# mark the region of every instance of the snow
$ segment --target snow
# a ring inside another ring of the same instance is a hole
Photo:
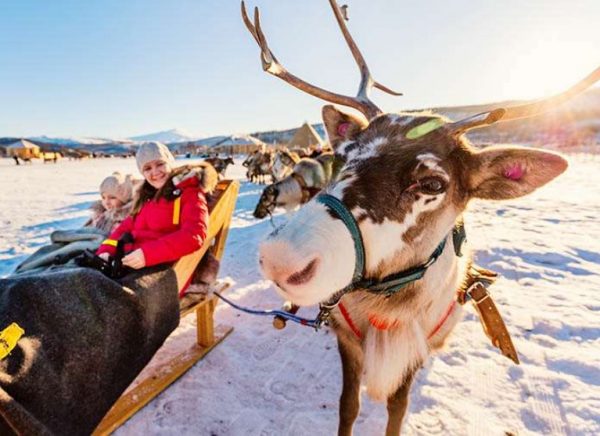
[[[598,214],[600,207],[600,155],[569,155],[570,167],[563,176],[528,197],[501,203],[475,202],[467,219],[468,238],[475,251],[476,262],[503,275],[491,289],[522,359],[517,367],[493,348],[484,334],[471,307],[448,342],[446,349],[425,364],[412,387],[410,408],[403,426],[404,434],[534,435],[545,434],[585,435],[600,434],[600,228]],[[216,312],[217,323],[234,325],[235,331],[189,371],[116,431],[115,435],[276,435],[335,434],[337,426],[337,404],[341,386],[341,373],[335,338],[327,329],[317,332],[294,324],[281,331],[273,329],[270,318],[249,316],[220,303]],[[112,158],[15,166],[12,160],[0,158],[0,276],[6,275],[27,255],[46,242],[53,229],[77,227],[84,222],[101,180],[113,171],[135,172],[134,159]],[[241,187],[219,276],[234,283],[226,294],[238,303],[254,308],[276,308],[282,305],[271,284],[260,277],[256,256],[258,243],[272,228],[268,220],[258,221],[251,216],[262,187],[243,180],[244,169],[238,159],[227,175],[241,180]],[[386,408],[363,395],[361,411],[354,430],[357,435],[383,435],[386,419]],[[196,340],[193,317],[187,317],[166,344],[167,348]],[[301,309],[300,315],[314,317],[316,308]],[[278,225],[287,219],[281,212],[273,218]]]

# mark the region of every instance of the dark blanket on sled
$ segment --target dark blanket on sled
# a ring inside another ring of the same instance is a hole
[[[170,267],[160,266],[128,275],[118,283],[91,269],[77,268],[32,275],[15,276],[0,280],[0,332],[12,323],[17,323],[25,332],[10,354],[0,361],[0,434],[58,434],[79,435],[90,434],[121,394],[148,362],[170,333],[177,327],[179,320],[178,293],[175,275]]]

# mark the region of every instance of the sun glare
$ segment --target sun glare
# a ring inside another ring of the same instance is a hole
[[[531,44],[531,49],[529,54],[518,53],[512,59],[509,76],[506,81],[500,84],[500,92],[512,99],[533,99],[552,95],[563,91],[583,78],[594,70],[600,62],[597,47],[595,51],[586,41],[576,45],[563,43],[559,41],[548,41],[541,44]]]

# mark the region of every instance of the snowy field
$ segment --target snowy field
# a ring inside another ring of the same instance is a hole
[[[571,154],[569,171],[529,197],[502,203],[474,203],[467,219],[467,231],[477,262],[503,275],[492,289],[521,357],[521,366],[515,365],[490,346],[470,305],[443,352],[425,364],[412,388],[410,409],[402,430],[409,435],[600,435],[600,183],[600,156]],[[242,314],[220,303],[216,314],[217,322],[235,326],[234,332],[191,370],[116,431],[115,435],[334,435],[337,427],[337,401],[341,387],[341,373],[334,335],[326,330],[318,332],[294,324],[279,332],[271,327],[271,319]],[[134,159],[108,159],[15,166],[12,160],[0,158],[0,276],[8,275],[23,258],[47,242],[51,230],[79,227],[85,221],[90,203],[98,198],[97,189],[100,181],[114,170],[136,172]],[[268,220],[258,221],[251,216],[262,187],[243,181],[244,168],[238,162],[228,173],[242,182],[220,274],[234,283],[227,294],[237,302],[255,308],[276,308],[281,304],[271,285],[259,275],[256,256],[259,240],[272,229]],[[355,435],[382,435],[385,429],[386,408],[363,395],[362,409],[355,427]],[[168,342],[189,344],[195,337],[194,322],[187,317]],[[317,309],[308,307],[299,313],[312,318]],[[287,219],[281,213],[274,218],[277,225]]]

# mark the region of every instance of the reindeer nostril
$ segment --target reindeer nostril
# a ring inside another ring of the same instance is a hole
[[[293,285],[300,285],[310,281],[315,274],[318,264],[318,257],[308,263],[308,265],[301,270],[291,275],[287,278],[286,283]]]

